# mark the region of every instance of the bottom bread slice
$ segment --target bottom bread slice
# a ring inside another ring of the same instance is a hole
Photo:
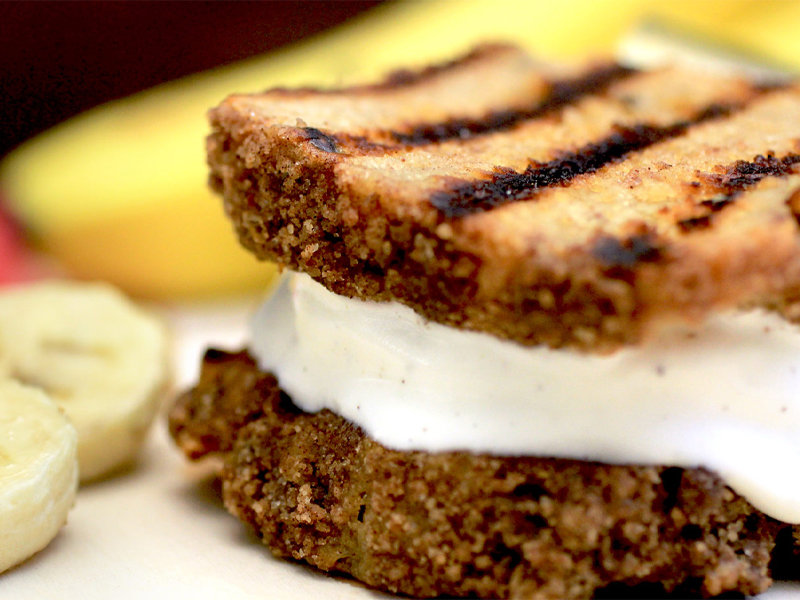
[[[562,459],[477,455],[466,452],[437,453],[392,451],[371,439],[358,428],[327,410],[311,415],[295,407],[271,374],[260,371],[249,354],[207,351],[198,385],[180,397],[170,414],[170,431],[180,448],[193,460],[213,453],[225,456],[221,473],[224,504],[230,512],[252,526],[275,555],[304,561],[324,571],[347,573],[375,588],[420,597],[451,596],[531,598],[571,598],[631,596],[757,594],[770,586],[773,578],[797,577],[800,572],[800,529],[764,516],[708,470],[658,466],[623,466]]]

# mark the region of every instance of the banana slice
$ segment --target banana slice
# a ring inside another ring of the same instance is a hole
[[[166,336],[160,322],[135,306],[117,291],[105,285],[68,282],[45,282],[10,289],[0,294],[0,374],[44,390],[66,413],[77,429],[81,482],[105,475],[133,459],[155,415],[166,378]]]
[[[78,481],[77,436],[75,429],[66,417],[42,391],[11,381],[1,381],[0,386],[0,573],[15,566],[46,546],[66,522],[67,514],[74,502]]]

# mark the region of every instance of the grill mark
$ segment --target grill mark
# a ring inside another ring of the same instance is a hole
[[[731,197],[756,184],[767,177],[782,177],[792,173],[794,165],[800,162],[800,154],[790,153],[781,158],[777,158],[774,152],[770,151],[765,155],[758,155],[751,161],[737,161],[720,173],[703,174],[701,178],[704,182],[711,185],[722,193]]]
[[[276,87],[268,89],[268,93],[283,96],[294,96],[298,94],[316,94],[330,96],[349,95],[355,93],[390,93],[396,90],[425,84],[450,71],[454,71],[468,66],[472,63],[480,62],[496,54],[502,54],[508,52],[519,53],[518,49],[513,46],[499,43],[481,45],[470,52],[453,60],[428,66],[419,70],[407,69],[401,69],[391,72],[382,80],[376,83],[327,88],[311,86],[291,87]]]
[[[677,222],[677,225],[680,230],[685,233],[695,230],[702,229],[708,229],[711,225],[711,214],[707,214],[701,216],[682,219]]]
[[[645,227],[641,233],[622,238],[611,236],[601,236],[595,242],[591,251],[593,257],[598,260],[603,273],[607,277],[624,281],[630,284],[634,283],[638,266],[643,263],[654,263],[669,259],[668,247],[660,241],[654,231],[649,230]]]
[[[367,88],[377,91],[389,91],[393,89],[418,85],[435,78],[442,74],[468,65],[473,62],[477,62],[493,54],[506,52],[514,47],[502,44],[486,44],[477,47],[467,54],[448,62],[429,66],[421,70],[400,69],[390,73],[384,81]]]
[[[609,236],[600,238],[595,244],[592,253],[603,265],[607,269],[617,269],[626,270],[631,268],[640,262],[655,262],[663,258],[663,249],[656,243],[656,239],[652,231],[639,235],[635,235],[622,240]]]
[[[307,140],[315,147],[323,152],[332,153],[338,153],[338,141],[335,136],[324,133],[316,128],[308,127],[301,128]]]
[[[758,154],[752,161],[740,160],[726,167],[718,167],[717,172],[700,174],[699,180],[718,192],[712,197],[698,202],[698,206],[706,210],[705,214],[677,221],[677,226],[685,233],[701,229],[706,229],[711,226],[713,215],[733,204],[738,196],[767,177],[784,177],[793,173],[795,165],[800,164],[800,154],[790,153],[781,158],[777,158],[773,152],[768,152],[766,156]]]
[[[297,131],[301,133],[302,139],[320,151],[330,154],[355,155],[363,156],[370,155],[383,155],[401,148],[389,146],[368,140],[364,137],[345,133],[326,132],[313,127],[300,127]]]
[[[588,95],[600,95],[613,84],[637,73],[637,70],[617,64],[603,66],[576,78],[554,81],[545,98],[528,107],[492,111],[479,118],[455,118],[437,123],[425,123],[414,126],[410,132],[389,131],[389,135],[394,141],[404,145],[417,146],[433,144],[455,139],[467,139],[475,136],[508,130],[525,121],[540,118],[556,112]]]
[[[460,182],[448,190],[436,192],[431,195],[429,202],[447,218],[459,218],[475,213],[484,212],[512,202],[534,199],[541,190],[557,186],[564,186],[580,175],[589,174],[634,152],[640,151],[655,144],[684,134],[691,126],[728,115],[742,106],[712,104],[702,110],[690,119],[663,126],[640,124],[629,127],[618,126],[609,136],[597,142],[590,143],[574,151],[562,152],[556,159],[543,163],[534,161],[521,173],[508,169],[499,170],[490,180]]]
[[[730,195],[726,194],[718,194],[710,198],[698,202],[698,206],[705,208],[708,212],[698,216],[682,219],[676,223],[683,232],[710,227],[712,214],[720,211],[729,205],[733,203],[734,198]],[[699,184],[699,182],[691,182]]]

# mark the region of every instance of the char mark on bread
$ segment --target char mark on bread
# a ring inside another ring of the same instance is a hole
[[[746,189],[756,184],[766,177],[782,177],[792,173],[796,164],[800,163],[800,154],[790,153],[780,158],[776,157],[773,152],[768,152],[766,156],[760,154],[750,161],[738,161],[731,166],[703,176],[707,183],[719,189],[721,193],[729,197],[742,192]],[[796,144],[800,149],[800,140],[796,140]]]
[[[575,177],[594,173],[607,164],[618,161],[633,153],[665,140],[682,135],[693,125],[726,116],[742,106],[724,106],[713,103],[688,120],[683,120],[664,126],[638,124],[628,127],[619,127],[604,139],[589,143],[575,150],[563,152],[559,157],[545,163],[534,161],[521,173],[502,168],[488,181],[480,180],[455,184],[450,190],[434,192],[429,201],[448,218],[461,217],[472,213],[485,211],[512,202],[535,199],[538,192],[544,188],[567,185]]]
[[[737,196],[766,178],[771,177],[779,178],[788,176],[794,173],[797,165],[800,161],[800,154],[790,153],[778,159],[771,151],[765,156],[760,154],[750,161],[738,161],[728,166],[717,166],[712,173],[699,173],[697,185],[701,185],[700,181],[718,192],[713,196],[697,202],[699,215],[681,219],[677,223],[678,227],[685,232],[708,228],[712,225],[712,216],[733,204]],[[796,145],[800,148],[800,139]]]
[[[446,77],[461,70],[468,70],[483,62],[491,62],[508,54],[516,52],[516,48],[510,45],[502,43],[485,43],[477,46],[467,53],[452,60],[426,66],[420,69],[401,68],[391,72],[383,79],[375,83],[371,83],[346,87],[338,87],[326,88],[309,86],[292,88],[282,87],[271,88],[266,92],[272,94],[282,94],[288,96],[295,96],[299,93],[305,96],[313,96],[328,97],[354,93],[365,94],[393,94],[408,88],[423,87],[435,83],[438,78]]]
[[[575,103],[585,96],[602,94],[611,85],[635,74],[637,70],[618,64],[609,64],[593,68],[573,78],[555,80],[549,84],[549,90],[543,97],[537,98],[528,106],[515,109],[504,109],[491,111],[479,118],[453,118],[436,123],[423,123],[412,126],[408,132],[391,131],[391,137],[400,144],[419,146],[438,143],[450,140],[467,139],[477,135],[483,135],[508,130],[525,121],[541,118],[550,115]]]
[[[662,252],[654,241],[652,235],[648,234],[632,236],[624,240],[611,237],[600,238],[594,248],[592,253],[604,264],[607,269],[630,269],[640,262],[653,262],[662,258]]]

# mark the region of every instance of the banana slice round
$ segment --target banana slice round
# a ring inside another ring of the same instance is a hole
[[[8,289],[0,295],[0,374],[41,389],[64,410],[77,429],[80,478],[84,482],[107,474],[133,459],[155,415],[166,380],[166,337],[161,322],[137,307],[116,290],[106,285],[69,282],[45,282]]]
[[[73,505],[78,483],[77,438],[76,430],[63,413],[42,391],[11,381],[1,381],[0,386],[0,573],[15,566],[46,546],[56,535],[66,521],[68,511]]]

